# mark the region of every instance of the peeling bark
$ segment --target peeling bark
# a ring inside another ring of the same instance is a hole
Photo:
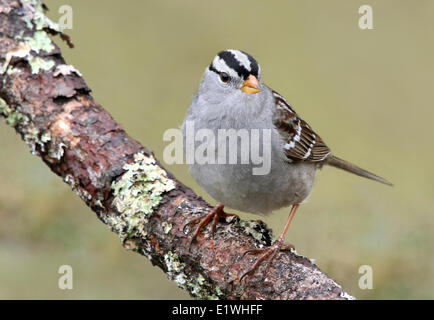
[[[61,34],[57,25],[44,16],[42,4],[38,0],[0,1],[0,116],[4,117],[9,125],[13,126],[30,148],[32,153],[39,156],[52,171],[63,178],[109,228],[118,234],[124,247],[137,252],[147,257],[181,287],[198,299],[348,299],[352,298],[335,282],[322,272],[308,259],[293,252],[281,252],[273,262],[265,279],[263,279],[263,265],[252,277],[248,277],[241,283],[234,280],[253,264],[252,256],[242,257],[246,250],[272,244],[271,232],[262,221],[245,221],[233,218],[219,224],[215,236],[211,237],[206,228],[189,251],[190,235],[185,233],[183,229],[187,221],[210,212],[211,206],[167,172],[146,148],[130,137],[92,97],[89,88],[76,69],[65,63],[58,48],[47,35]]]

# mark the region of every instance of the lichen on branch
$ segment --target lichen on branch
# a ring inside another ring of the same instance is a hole
[[[107,223],[120,237],[122,241],[127,240],[132,237],[147,236],[146,226],[154,210],[160,203],[163,199],[163,194],[175,188],[175,181],[167,177],[167,173],[155,163],[153,156],[148,157],[141,153],[134,155],[134,163],[126,164],[123,168],[125,171],[119,180],[113,182],[112,186],[114,198],[112,203],[119,213],[114,214],[107,218]]]
[[[0,1],[0,116],[19,133],[30,149],[82,199],[111,230],[118,234],[124,247],[146,256],[153,264],[159,267],[180,287],[199,299],[346,299],[351,298],[339,285],[318,269],[312,261],[293,252],[280,252],[272,263],[265,279],[263,277],[263,267],[242,283],[235,281],[240,273],[250,268],[254,261],[242,254],[247,250],[268,245],[272,242],[271,232],[262,221],[246,221],[235,218],[220,222],[213,236],[206,227],[190,247],[190,234],[184,228],[188,222],[209,212],[212,207],[162,167],[150,151],[126,134],[125,130],[94,100],[80,72],[65,62],[58,47],[49,36],[61,33],[58,25],[45,17],[41,0]]]

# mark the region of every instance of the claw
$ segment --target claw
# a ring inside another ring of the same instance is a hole
[[[189,247],[190,251],[191,246],[198,236],[201,230],[212,220],[211,231],[211,235],[213,236],[215,232],[217,224],[221,218],[225,218],[231,216],[236,216],[235,214],[227,213],[223,212],[224,205],[219,204],[209,213],[205,216],[194,219],[186,224],[183,229],[184,232],[187,226],[199,223],[197,227],[190,240]]]
[[[265,278],[271,263],[274,259],[278,252],[285,250],[288,250],[288,248],[294,248],[294,246],[289,244],[284,244],[281,239],[277,239],[271,246],[261,249],[254,249],[248,250],[244,252],[243,257],[244,257],[248,254],[262,254],[248,270],[244,272],[240,278],[240,282],[247,276],[252,274],[258,267],[263,261],[268,260],[266,266],[263,276]]]
[[[289,216],[282,232],[278,239],[270,246],[262,249],[254,249],[248,250],[243,253],[243,258],[248,254],[261,254],[251,267],[245,272],[242,275],[239,279],[240,282],[247,276],[252,274],[258,267],[262,262],[268,259],[264,273],[262,278],[265,278],[271,263],[274,259],[277,254],[281,251],[285,251],[295,249],[293,245],[283,243],[283,239],[296,212],[299,205],[293,205],[290,212]]]

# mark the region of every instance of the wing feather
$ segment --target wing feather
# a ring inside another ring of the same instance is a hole
[[[285,142],[284,151],[289,160],[296,161],[301,161],[320,162],[325,160],[330,154],[330,150],[318,134],[316,134],[305,121],[298,116],[295,111],[283,97],[276,92],[272,90],[275,101],[276,109],[274,110],[273,123],[278,130]]]

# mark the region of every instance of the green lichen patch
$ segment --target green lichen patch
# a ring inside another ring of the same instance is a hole
[[[240,220],[236,223],[243,228],[243,232],[246,234],[251,236],[256,240],[260,242],[265,245],[267,245],[266,240],[265,238],[264,240],[264,233],[267,231],[271,238],[271,230],[265,228],[265,226],[257,221],[249,220]]]
[[[31,66],[32,74],[36,74],[43,70],[47,71],[54,67],[55,63],[53,60],[49,59],[44,59],[39,57],[35,57],[31,56],[28,60],[29,65]]]
[[[24,39],[29,45],[31,49],[37,53],[38,53],[42,50],[48,52],[50,52],[55,49],[54,45],[53,45],[51,40],[45,31],[36,31],[33,36],[34,37],[27,37]]]
[[[17,48],[8,52],[4,63],[0,67],[0,73],[4,74],[7,70],[9,74],[18,72],[18,70],[9,71],[8,69],[11,59],[14,57],[20,58],[28,62],[31,67],[33,74],[39,73],[42,70],[50,70],[55,64],[54,60],[48,58],[34,57],[31,52],[38,54],[41,50],[47,53],[51,53],[55,48],[45,29],[49,29],[56,32],[60,32],[59,26],[46,17],[42,9],[42,2],[38,0],[26,0],[25,5],[27,7],[22,11],[26,12],[22,19],[27,23],[28,28],[35,31],[31,37],[23,37],[19,35],[14,38],[18,41]]]
[[[188,276],[185,272],[186,266],[179,258],[177,254],[169,251],[168,253],[164,255],[164,262],[167,270],[167,274],[169,278],[175,282],[180,288],[186,290],[192,294],[196,298],[202,300],[214,300],[219,299],[217,295],[222,295],[221,291],[217,286],[216,292],[213,291],[212,286],[200,273],[197,277]]]
[[[4,117],[7,124],[13,127],[20,125],[22,125],[20,131],[25,142],[30,148],[32,154],[38,154],[39,151],[43,152],[47,151],[49,156],[53,159],[60,160],[64,153],[65,144],[61,143],[55,143],[52,140],[50,131],[42,131],[33,124],[28,117],[22,114],[15,109],[12,109],[4,100],[0,98],[0,116]]]
[[[42,2],[41,0],[23,0],[35,9],[33,16],[24,18],[26,22],[28,28],[30,29],[34,26],[36,30],[42,30],[46,28],[56,32],[60,32],[61,30],[58,24],[54,22],[47,17],[46,16],[43,11]]]
[[[45,152],[46,148],[46,144],[50,141],[50,137],[41,132],[41,131],[30,122],[25,126],[27,127],[25,132],[23,132],[23,139],[30,148],[32,154],[37,155],[39,150],[43,152]]]
[[[165,221],[161,223],[163,230],[163,232],[166,234],[168,234],[172,228],[172,224],[168,222]]]
[[[23,122],[25,118],[24,117],[23,115],[16,111],[11,109],[6,103],[3,99],[0,98],[0,115],[4,117],[5,117],[6,121],[7,124],[14,127]]]
[[[158,206],[163,198],[163,194],[175,188],[175,182],[168,178],[166,172],[156,164],[154,157],[146,157],[143,153],[135,154],[135,162],[123,166],[125,172],[120,179],[112,184],[112,188],[114,196],[113,204],[120,214],[112,214],[106,221],[120,237],[124,241],[129,238],[139,236],[146,236],[147,232],[145,226],[154,209]]]

